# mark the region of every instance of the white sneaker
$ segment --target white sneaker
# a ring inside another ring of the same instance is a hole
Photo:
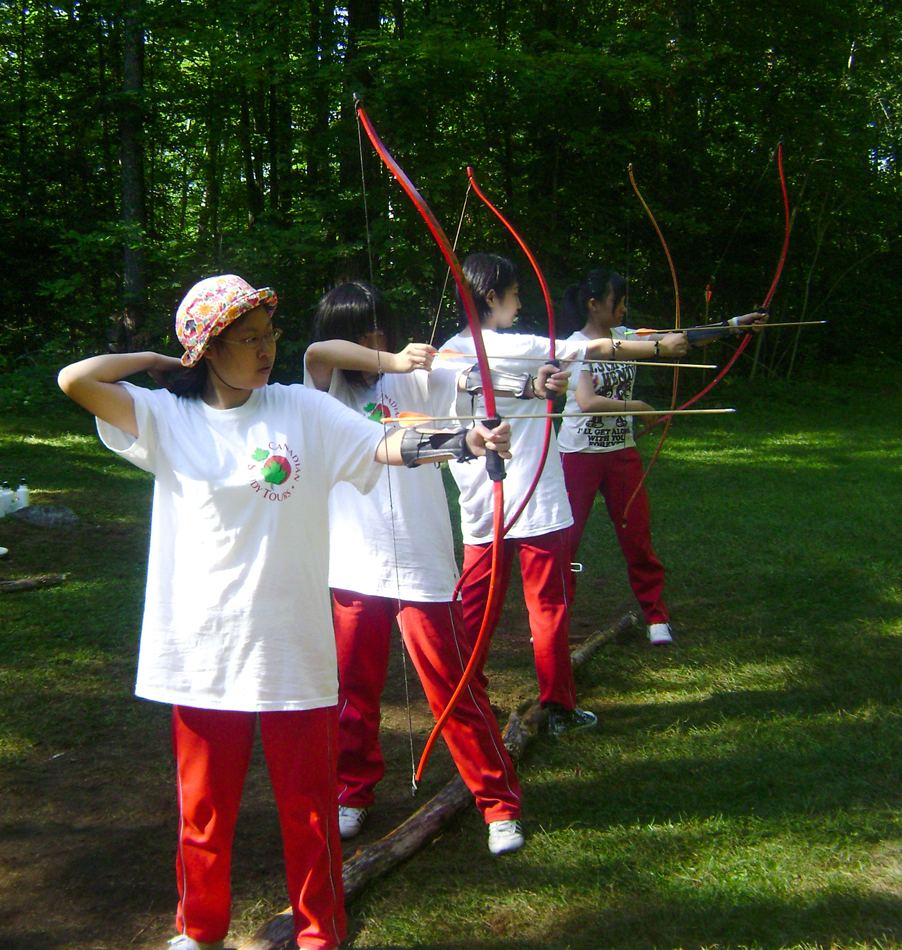
[[[648,638],[653,645],[658,645],[671,644],[673,640],[670,627],[668,623],[656,623],[648,626],[647,631]]]
[[[8,552],[8,549],[4,547],[0,547],[0,558],[4,557]]]
[[[515,852],[521,849],[525,842],[520,821],[511,819],[492,821],[488,826],[488,846],[491,853],[497,856]]]
[[[369,808],[358,808],[347,806],[339,806],[338,810],[338,814],[340,837],[343,840],[348,840],[357,836],[361,831],[369,812]]]
[[[224,940],[203,943],[195,940],[186,935],[182,934],[168,941],[168,946],[174,950],[223,950],[224,944]]]

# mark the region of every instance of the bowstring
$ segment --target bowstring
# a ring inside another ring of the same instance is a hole
[[[766,175],[773,161],[777,155],[779,147],[782,142],[782,137],[776,146],[772,151],[756,183],[751,191],[738,220],[729,237],[723,251],[709,277],[708,286],[713,293],[716,282],[716,276],[725,260],[732,244],[738,234],[743,223],[760,191]],[[710,305],[710,296],[706,298],[705,322],[708,323],[708,312]]]
[[[447,269],[432,326],[432,330],[429,340],[429,346],[434,345],[434,340],[438,325],[451,273],[450,265]],[[452,248],[452,250],[456,253],[461,232],[466,213],[469,196],[473,186],[468,182],[468,186],[466,191]]]
[[[395,518],[391,466],[386,464],[386,478],[388,493],[393,557],[395,569],[396,594],[395,599],[395,615],[401,641],[401,651],[411,771],[412,794],[416,794],[417,788],[416,777],[416,762],[414,746],[407,653],[401,619],[400,573]],[[370,281],[371,286],[375,286],[373,258],[372,253],[363,143],[360,116],[355,112],[357,128],[365,225],[365,231]],[[377,366],[377,380],[376,387],[377,397],[381,405],[386,405],[380,350],[376,348]],[[372,304],[372,312],[374,333],[379,330],[374,298]],[[387,445],[388,428],[383,425],[383,445]]]

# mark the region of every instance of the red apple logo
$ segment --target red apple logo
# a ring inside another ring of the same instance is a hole
[[[390,408],[383,403],[371,403],[365,406],[364,410],[367,414],[369,419],[376,421],[381,421],[386,418],[390,418],[392,414]]]
[[[262,467],[261,473],[265,482],[275,485],[280,485],[288,479],[292,470],[289,461],[283,456],[274,455],[269,457]]]

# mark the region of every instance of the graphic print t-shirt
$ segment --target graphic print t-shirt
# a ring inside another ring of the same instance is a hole
[[[568,391],[564,417],[558,436],[560,452],[589,452],[602,453],[615,451],[635,445],[632,431],[631,416],[607,416],[603,417],[579,415],[580,410],[574,387]],[[581,369],[587,372],[591,375],[595,395],[625,401],[632,398],[636,368],[635,364],[620,364],[609,362],[586,362]],[[629,339],[625,327],[612,328],[612,337],[616,340]],[[568,338],[568,342],[585,343],[590,339],[578,330]]]
[[[334,705],[337,700],[337,668],[327,581],[328,547],[328,493],[337,482],[349,481],[363,492],[373,487],[381,467],[372,460],[380,434],[333,399],[300,386],[271,385],[254,391],[243,407],[215,411],[198,399],[179,398],[164,390],[152,391],[126,384],[134,400],[139,438],[98,420],[99,436],[109,448],[155,476],[148,572],[136,691],[143,698],[196,707],[251,711],[294,710]]]

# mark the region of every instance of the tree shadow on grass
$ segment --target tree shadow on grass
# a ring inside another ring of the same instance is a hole
[[[896,946],[902,933],[902,900],[892,895],[850,893],[814,895],[810,901],[753,900],[736,902],[713,897],[709,900],[668,899],[652,894],[635,906],[571,914],[556,921],[554,929],[535,937],[511,936],[481,939],[468,936],[447,941],[415,943],[420,950],[713,950],[783,950],[788,947],[831,948],[850,946]],[[360,942],[354,945],[361,950],[402,950],[392,945]]]
[[[98,815],[86,821],[85,808],[74,808],[71,820],[59,812],[47,821],[22,820],[5,822],[0,827],[0,873],[6,885],[0,927],[0,948],[11,950],[46,950],[58,947],[128,947],[146,919],[154,919],[171,931],[176,898],[173,873],[175,834],[174,805],[169,815],[152,823],[142,823],[148,809],[142,808],[139,821],[130,823],[117,814],[107,823]],[[116,808],[110,788],[96,787],[97,809]],[[38,905],[28,901],[37,893],[47,895]]]
[[[615,711],[597,732],[569,741],[570,748],[541,747],[538,761],[556,771],[562,761],[578,760],[579,777],[530,782],[529,809],[531,817],[558,826],[572,822],[599,828],[636,822],[683,820],[687,817],[808,815],[840,813],[902,800],[902,733],[899,714],[891,710],[860,717],[815,718],[812,714],[830,709],[815,690],[749,691],[716,696],[698,703],[650,704],[627,714],[629,721],[618,724]],[[605,745],[606,737],[651,730],[668,734],[660,754],[612,760]]]

